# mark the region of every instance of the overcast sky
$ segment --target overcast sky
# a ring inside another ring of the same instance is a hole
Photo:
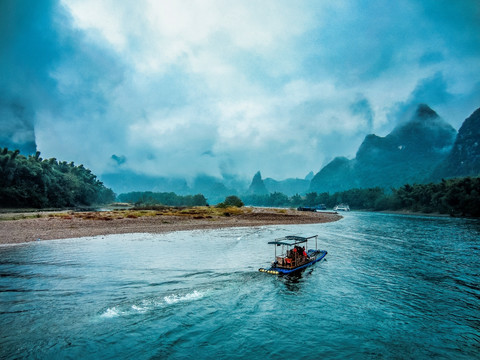
[[[41,155],[83,164],[97,174],[127,169],[148,174],[191,177],[199,173],[214,175],[235,174],[250,178],[260,169],[264,178],[304,177],[310,171],[316,172],[335,156],[353,157],[363,138],[370,133],[384,136],[419,103],[426,103],[456,128],[480,105],[480,4],[478,0],[384,1],[232,1],[65,0],[61,1],[1,0],[0,8],[0,129],[20,142],[34,136]]]

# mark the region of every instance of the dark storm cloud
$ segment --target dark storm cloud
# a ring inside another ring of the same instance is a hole
[[[50,101],[49,95],[54,89],[54,84],[48,75],[48,67],[58,59],[55,43],[57,35],[52,25],[54,3],[50,1],[30,1],[24,0],[14,1],[0,1],[0,131],[0,146],[17,147],[28,153],[35,152],[35,112],[42,103]]]
[[[105,96],[122,80],[118,61],[108,57],[108,52],[88,42],[83,34],[70,28],[70,17],[56,1],[11,1],[1,2],[0,39],[1,50],[0,63],[0,107],[2,139],[10,138],[10,147],[14,145],[31,152],[38,141],[38,134],[47,131],[51,131],[48,139],[52,147],[60,146],[60,149],[52,150],[44,144],[39,150],[44,151],[49,155],[54,156],[69,147],[69,139],[80,136],[83,129],[100,125],[92,123],[97,114],[101,114],[109,104]],[[72,123],[71,132],[66,125],[57,131],[56,126],[59,122]],[[85,122],[84,126],[77,126],[78,122]],[[113,125],[108,133],[115,132]]]

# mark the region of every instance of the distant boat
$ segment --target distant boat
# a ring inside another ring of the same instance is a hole
[[[309,211],[313,212],[317,210],[313,207],[303,207],[301,206],[296,209],[299,211]]]
[[[307,207],[301,206],[296,209],[299,211],[311,211],[313,212],[321,210],[325,210],[327,209],[325,205],[323,204],[318,205],[313,207]]]
[[[350,211],[350,209],[348,204],[344,204],[343,203],[336,205],[333,210],[336,211]]]

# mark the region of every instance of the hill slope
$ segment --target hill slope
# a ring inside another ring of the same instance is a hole
[[[459,130],[458,135],[451,151],[445,160],[437,167],[432,176],[432,180],[439,180],[442,178],[468,176],[478,176],[480,173],[480,107],[468,118],[464,122]]]

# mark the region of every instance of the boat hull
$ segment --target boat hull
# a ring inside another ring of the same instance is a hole
[[[300,266],[290,269],[283,268],[277,267],[272,267],[267,269],[263,268],[260,268],[259,271],[271,274],[288,274],[299,271],[314,264],[319,261],[323,259],[324,259],[327,254],[327,250],[320,250],[315,256],[315,258],[308,262]]]

